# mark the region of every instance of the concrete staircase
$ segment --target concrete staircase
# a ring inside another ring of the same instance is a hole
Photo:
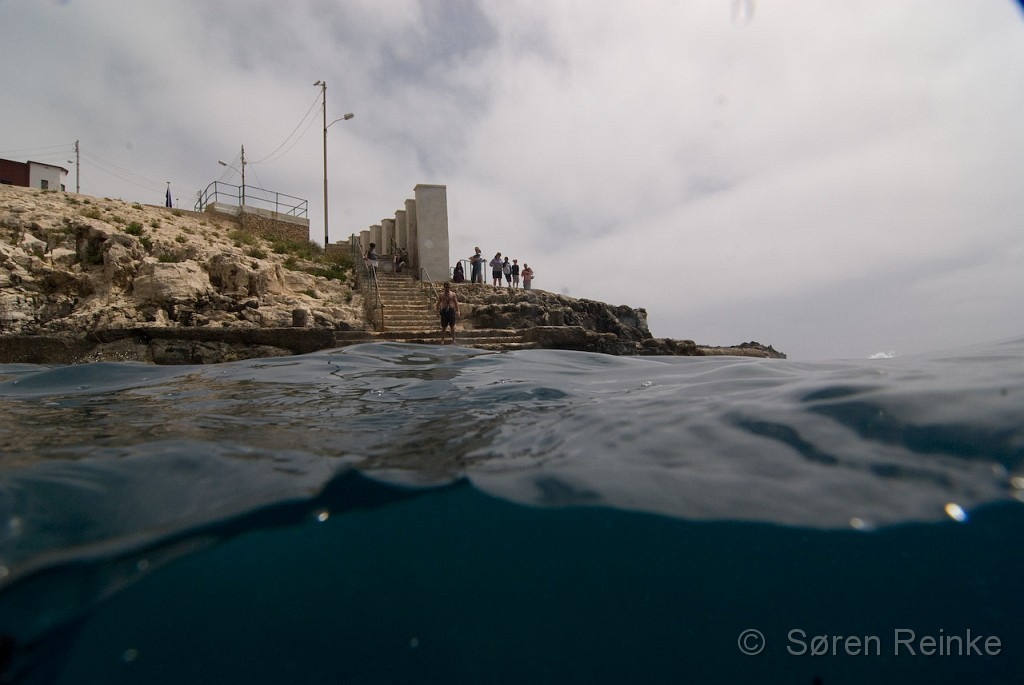
[[[408,274],[377,273],[381,301],[384,305],[385,331],[339,331],[334,334],[336,346],[378,341],[383,341],[424,344],[441,344],[441,336],[439,320],[430,292],[422,289],[418,281]],[[467,329],[459,320],[456,332],[456,345],[498,351],[535,348],[535,344],[525,342],[520,332],[514,329]]]

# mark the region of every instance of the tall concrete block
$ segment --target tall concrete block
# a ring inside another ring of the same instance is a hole
[[[418,275],[419,271],[419,260],[418,237],[416,207],[415,200],[409,199],[405,199],[405,209],[407,217],[408,243],[406,247],[409,252],[410,265],[414,267],[414,273]]]
[[[395,240],[394,219],[386,218],[381,220],[382,232],[382,242],[380,248],[381,254],[393,254],[394,250],[393,246]]]
[[[401,209],[395,211],[395,225],[396,241],[399,247],[408,250],[408,230],[406,216],[406,211]]]
[[[360,232],[359,237],[360,254],[364,255],[369,248],[369,244],[372,240],[371,233],[369,229],[365,229]]]
[[[445,281],[449,276],[449,249],[446,186],[419,184],[415,188],[417,240],[419,267],[425,269],[433,281]]]
[[[382,244],[382,229],[381,225],[372,225],[370,228],[371,241],[375,244],[378,255],[381,254],[383,249]]]

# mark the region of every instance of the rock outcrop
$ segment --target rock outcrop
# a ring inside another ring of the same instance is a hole
[[[772,358],[785,358],[784,354],[754,341],[730,347],[699,346],[693,341],[653,337],[648,327],[646,309],[617,306],[586,299],[579,299],[539,290],[496,288],[481,284],[460,284],[455,287],[460,299],[464,325],[477,328],[509,328],[522,330],[525,340],[544,348],[570,349],[620,355],[648,355],[693,356],[726,355]]]
[[[361,297],[343,260],[329,260],[312,244],[273,243],[243,231],[233,218],[66,193],[0,185],[0,362],[61,363],[106,360],[138,360],[162,363],[205,363],[309,352],[363,339],[360,330],[370,335]],[[645,310],[573,298],[542,291],[496,289],[488,286],[459,284],[465,326],[485,329],[517,329],[531,346],[621,354],[785,356],[755,342],[731,348],[708,348],[687,340],[654,339],[648,329]]]
[[[311,247],[274,244],[238,230],[238,224],[229,218],[76,195],[0,185],[0,333],[8,343],[17,335],[72,337],[76,334],[151,328],[272,328],[293,326],[295,310],[305,311],[309,327],[341,330],[364,328],[360,296],[351,287],[345,271],[335,268],[330,276],[318,275],[329,270],[310,253],[303,257],[294,250]]]

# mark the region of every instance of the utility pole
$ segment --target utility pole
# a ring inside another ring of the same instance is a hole
[[[324,219],[324,247],[325,253],[328,247],[329,241],[328,204],[327,155],[327,126],[326,99],[326,81],[317,81],[315,85],[320,85],[322,94],[323,128],[323,197]]]
[[[80,153],[79,140],[76,140],[74,148],[75,150],[76,179],[76,194],[80,193]]]
[[[324,250],[326,251],[329,244],[328,201],[327,158],[327,130],[330,126],[339,121],[346,121],[353,118],[354,114],[350,112],[345,114],[341,117],[329,123],[327,122],[326,103],[326,81],[319,80],[312,85],[321,87],[322,98],[323,118],[323,176],[324,198],[323,202],[324,212]]]
[[[244,209],[245,203],[245,167],[244,144],[241,147],[241,204]]]

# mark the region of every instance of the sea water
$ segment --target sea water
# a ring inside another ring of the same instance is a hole
[[[486,352],[456,347],[371,344],[307,355],[206,366],[163,367],[130,363],[0,366],[0,683],[87,683],[1020,683],[1024,669],[1024,466],[1024,339],[931,355],[823,363],[737,358],[631,358],[563,351]]]

